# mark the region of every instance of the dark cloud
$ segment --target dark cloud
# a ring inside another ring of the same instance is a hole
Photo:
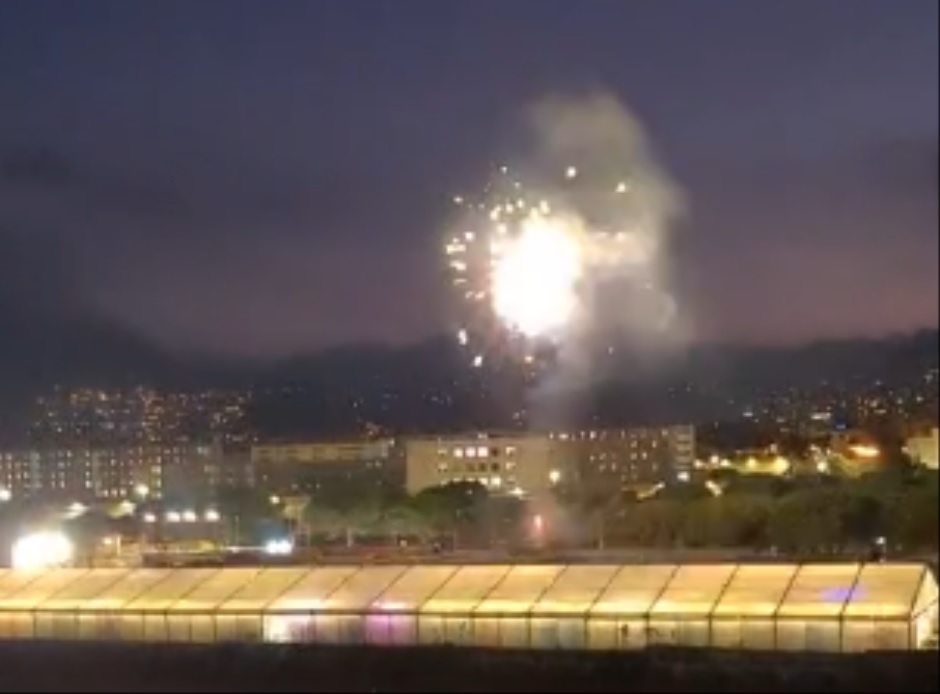
[[[0,147],[0,184],[16,188],[24,187],[31,188],[36,187],[45,189],[60,190],[69,187],[76,182],[75,173],[68,159],[51,148],[41,147]]]
[[[37,209],[58,214],[65,226],[73,220],[91,220],[96,233],[108,238],[111,230],[121,235],[132,234],[134,229],[159,225],[161,235],[191,235],[212,238],[248,235],[268,237],[293,232],[303,235],[332,231],[336,235],[354,235],[363,231],[376,241],[373,228],[376,218],[394,220],[413,212],[416,206],[407,200],[409,192],[424,186],[411,175],[387,176],[348,169],[294,173],[261,172],[246,163],[236,164],[219,159],[200,162],[197,167],[186,161],[176,161],[161,170],[144,172],[138,167],[112,163],[82,162],[48,146],[38,146],[0,149],[0,201],[5,187],[8,197],[30,194],[28,203],[8,202],[7,207],[25,206],[27,216]],[[428,200],[417,209],[426,214]],[[432,207],[443,195],[430,198]]]
[[[844,337],[875,332],[907,331],[938,323],[938,199],[929,164],[936,151],[935,138],[902,142],[887,140],[824,157],[792,158],[743,166],[725,161],[699,162],[695,169],[710,175],[689,180],[692,212],[689,227],[678,239],[682,251],[680,283],[685,284],[687,305],[703,335],[711,338],[794,343],[818,337]]]
[[[218,3],[114,3],[105,14],[75,3],[66,22],[39,1],[0,4],[0,223],[8,238],[29,245],[0,259],[21,275],[7,297],[37,293],[49,305],[86,306],[172,345],[226,352],[285,353],[359,339],[409,340],[447,325],[446,292],[437,255],[448,195],[477,188],[489,167],[520,149],[514,126],[532,99],[586,86],[608,88],[642,116],[657,150],[685,188],[689,214],[675,240],[674,275],[700,335],[769,340],[808,339],[819,333],[875,333],[936,320],[937,2],[854,2],[851,14],[837,3],[769,4],[726,0],[719,14],[708,3],[642,5],[517,2],[495,10],[484,4],[418,3],[388,15],[370,3],[257,3],[222,9]]]
[[[0,219],[0,310],[7,314],[46,316],[67,313],[80,293],[75,275],[70,269],[67,250],[53,238],[37,234],[13,233],[11,229],[4,227]]]

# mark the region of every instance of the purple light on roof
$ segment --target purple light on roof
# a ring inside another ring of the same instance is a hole
[[[847,586],[838,586],[823,590],[820,595],[821,599],[827,602],[836,602],[843,603],[855,597],[859,597],[860,593],[857,587]]]

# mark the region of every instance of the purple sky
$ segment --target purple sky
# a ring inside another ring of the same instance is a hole
[[[448,320],[438,253],[449,193],[476,183],[512,150],[521,116],[535,98],[599,87],[614,93],[643,118],[662,160],[685,189],[690,214],[674,237],[679,300],[700,337],[769,342],[880,333],[938,324],[938,6],[935,0],[690,0],[617,2],[553,0],[239,2],[235,0],[136,2],[6,0],[0,4],[0,243],[29,252],[0,257],[7,288],[26,304],[36,299],[59,314],[92,309],[176,347],[260,355],[293,353],[360,339],[411,340],[441,330]]]

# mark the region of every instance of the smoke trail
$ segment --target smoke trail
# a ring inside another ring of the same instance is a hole
[[[592,231],[590,264],[579,288],[579,309],[559,344],[557,362],[531,394],[530,423],[537,429],[559,427],[576,418],[583,391],[599,378],[607,378],[628,352],[634,359],[684,344],[687,330],[669,286],[668,257],[670,231],[683,208],[680,191],[656,160],[640,123],[619,100],[608,93],[594,93],[574,98],[554,96],[535,103],[529,113],[534,146],[527,173]],[[554,171],[578,172],[578,177],[550,188]],[[611,185],[624,195],[610,196]]]

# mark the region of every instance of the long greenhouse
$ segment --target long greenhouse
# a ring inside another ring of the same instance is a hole
[[[907,650],[923,648],[936,633],[938,588],[934,573],[923,563],[842,564],[584,565],[494,565],[330,566],[294,568],[62,569],[33,573],[15,570],[0,571],[0,639],[366,644],[396,646],[448,644],[467,646],[542,649],[632,649],[668,645],[698,647],[820,651]]]

